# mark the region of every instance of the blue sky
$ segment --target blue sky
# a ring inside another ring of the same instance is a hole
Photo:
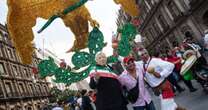
[[[41,19],[43,18],[39,18],[35,21],[37,21],[36,25],[33,27],[33,31],[35,36],[34,42],[38,48],[43,48],[43,40],[44,42],[44,47],[50,50],[55,53],[58,57],[62,59],[66,59],[67,62],[70,63],[70,61],[72,53],[67,54],[65,53],[72,45],[74,39],[74,35],[71,33],[70,29],[65,27],[61,19],[57,19],[45,30],[40,34],[37,34],[37,32],[46,21],[47,20]],[[115,32],[117,28],[116,23],[117,14],[116,14],[119,8],[119,6],[114,3],[113,0],[95,0],[91,1],[88,1],[86,5],[90,12],[92,17],[98,21],[100,25],[100,29],[103,33],[105,38],[105,41],[108,42],[108,46],[104,48],[104,52],[108,55],[112,54],[111,41],[112,32],[114,31]],[[6,22],[7,9],[6,0],[0,0],[0,23],[5,24]]]

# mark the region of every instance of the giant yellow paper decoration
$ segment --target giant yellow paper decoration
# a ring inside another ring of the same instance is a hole
[[[36,22],[36,18],[39,17],[46,19],[57,13],[59,13],[69,6],[70,6],[79,1],[80,0],[7,0],[7,2],[9,10],[7,20],[9,33],[15,47],[21,58],[23,63],[28,64],[30,64],[32,60],[32,54],[34,50],[32,41],[33,41],[34,36],[32,31],[32,27],[35,26]],[[71,29],[75,36],[74,46],[70,50],[72,51],[82,49],[86,47],[87,46],[88,32],[88,20],[92,26],[98,25],[96,21],[91,18],[90,14],[85,6],[82,6],[63,17],[62,18],[63,20],[65,25]],[[61,37],[61,33],[60,36],[56,36]]]
[[[127,13],[132,16],[135,17],[139,15],[139,11],[138,7],[136,3],[136,0],[115,0],[113,1],[117,4],[120,4],[122,9]]]

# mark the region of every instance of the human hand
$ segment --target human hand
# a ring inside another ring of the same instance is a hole
[[[100,75],[98,74],[96,68],[95,71],[96,72],[94,76],[94,77],[97,82],[100,78]]]
[[[153,74],[155,71],[154,67],[148,67],[147,70],[148,73]]]

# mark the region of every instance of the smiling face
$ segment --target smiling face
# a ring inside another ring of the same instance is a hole
[[[149,55],[147,51],[142,51],[140,52],[139,53],[139,54],[141,58],[144,62],[147,62],[150,56]]]
[[[135,66],[136,68],[134,61],[135,60],[129,60],[128,62],[124,64],[125,68],[128,70],[132,71],[136,69]]]
[[[106,65],[107,61],[107,58],[105,54],[101,52],[97,54],[95,59],[97,64],[102,66]]]

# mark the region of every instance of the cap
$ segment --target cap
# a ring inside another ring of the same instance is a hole
[[[130,61],[134,61],[135,59],[133,57],[129,56],[127,58],[126,56],[123,60],[123,63],[128,63]]]

